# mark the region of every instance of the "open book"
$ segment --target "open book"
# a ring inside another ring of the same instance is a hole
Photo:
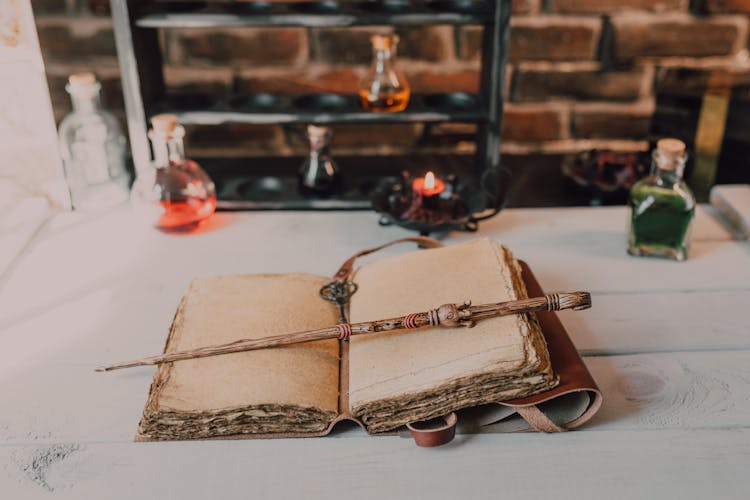
[[[473,328],[433,328],[362,335],[346,341],[328,340],[170,363],[158,366],[139,428],[139,439],[187,439],[238,436],[286,436],[323,435],[338,421],[347,418],[360,422],[370,433],[389,431],[411,422],[433,418],[463,408],[526,397],[549,390],[558,384],[540,325],[533,314],[484,319]],[[468,299],[477,304],[514,300],[527,297],[520,266],[506,247],[485,238],[463,244],[407,253],[378,260],[360,267],[351,278],[359,287],[351,299],[349,319],[352,323],[398,316]],[[306,274],[240,275],[199,278],[192,282],[177,311],[165,347],[164,353],[331,326],[340,322],[336,306],[320,298],[319,291],[331,278]]]

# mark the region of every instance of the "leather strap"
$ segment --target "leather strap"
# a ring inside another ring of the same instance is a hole
[[[408,242],[414,242],[419,244],[423,248],[435,248],[444,246],[443,243],[432,238],[420,236],[414,237],[407,237],[395,240],[379,246],[361,251],[357,253],[344,262],[334,276],[335,281],[344,281],[348,280],[352,273],[354,268],[354,264],[357,258],[376,252],[382,249],[399,243]]]
[[[532,405],[515,408],[519,415],[525,419],[532,427],[541,432],[549,433],[566,431],[567,429],[555,423],[535,405]]]
[[[432,427],[424,428],[425,422],[408,423],[407,428],[409,429],[416,444],[421,447],[434,447],[446,444],[453,440],[458,419],[456,413],[451,413],[441,418],[445,423],[436,427]]]

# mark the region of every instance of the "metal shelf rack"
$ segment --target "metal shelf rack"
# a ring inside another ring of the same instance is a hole
[[[147,134],[147,117],[160,112],[173,112],[186,124],[218,125],[228,123],[272,124],[403,123],[469,122],[478,124],[472,179],[487,194],[487,210],[500,208],[504,188],[500,168],[500,134],[502,122],[503,85],[507,54],[510,0],[377,0],[346,2],[327,0],[316,2],[156,2],[149,0],[111,0],[113,22],[120,66],[132,154],[136,169],[148,168],[151,156]],[[397,113],[372,113],[361,110],[355,95],[323,94],[292,96],[267,94],[239,95],[224,97],[206,95],[176,96],[167,94],[162,68],[163,64],[157,29],[223,27],[279,27],[296,26],[316,28],[379,25],[434,25],[438,24],[483,26],[480,87],[477,94],[456,93],[413,95],[407,110]],[[312,199],[308,205],[297,200],[288,207],[298,209],[328,207],[362,209],[362,200],[323,203]],[[283,201],[273,206],[285,209]],[[256,207],[249,199],[248,208]],[[242,207],[235,202],[231,208]],[[212,165],[203,164],[210,171]]]

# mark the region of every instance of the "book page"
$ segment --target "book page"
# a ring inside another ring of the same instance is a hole
[[[261,350],[182,361],[161,366],[154,383],[160,389],[155,401],[148,402],[151,411],[202,412],[266,405],[276,408],[287,406],[314,408],[335,416],[338,412],[339,342],[334,339]],[[282,275],[249,275],[209,277],[193,280],[177,315],[165,352],[176,351],[326,327],[338,323],[336,308],[322,300],[317,292],[329,279],[305,274]]]
[[[418,330],[380,333],[353,337],[350,342],[350,373],[349,386],[350,408],[355,409],[370,402],[389,399],[431,390],[459,379],[487,374],[516,376],[539,368],[536,352],[529,348],[529,323],[526,316],[516,315],[480,321],[474,328],[425,328]],[[469,298],[475,304],[492,303],[516,299],[518,294],[514,287],[515,260],[503,246],[486,239],[478,239],[464,244],[414,252],[369,263],[358,270],[354,279],[360,286],[351,303],[351,322],[359,322],[400,316],[413,312],[427,311],[446,303],[462,303]]]

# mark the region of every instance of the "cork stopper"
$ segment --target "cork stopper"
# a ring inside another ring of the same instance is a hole
[[[97,82],[96,78],[94,74],[90,72],[83,72],[79,73],[75,73],[70,75],[68,81],[71,87],[72,88],[89,87],[95,85]]]
[[[330,128],[325,126],[321,126],[312,124],[308,124],[306,128],[308,137],[313,138],[322,138],[328,136],[330,133]]]
[[[185,132],[183,127],[179,124],[177,116],[173,114],[164,114],[154,115],[151,119],[152,129],[148,135],[153,139],[169,140],[172,139],[179,139],[183,137]]]
[[[70,94],[81,95],[92,95],[99,90],[100,85],[97,80],[96,76],[91,72],[82,72],[71,74],[68,79],[68,83],[66,89]]]
[[[658,140],[654,157],[659,167],[664,170],[675,170],[679,166],[684,165],[686,149],[686,146],[684,142],[680,140],[672,138]]]
[[[684,142],[680,140],[672,138],[665,138],[667,139],[662,139],[657,142],[657,150],[662,154],[669,156],[683,156],[686,150],[686,146]]]
[[[172,114],[159,114],[151,117],[152,126],[155,133],[166,136],[171,136],[178,126],[178,120],[176,115]]]
[[[379,50],[388,50],[394,47],[398,42],[400,38],[396,35],[382,35],[378,34],[371,37],[371,42],[374,49]]]

